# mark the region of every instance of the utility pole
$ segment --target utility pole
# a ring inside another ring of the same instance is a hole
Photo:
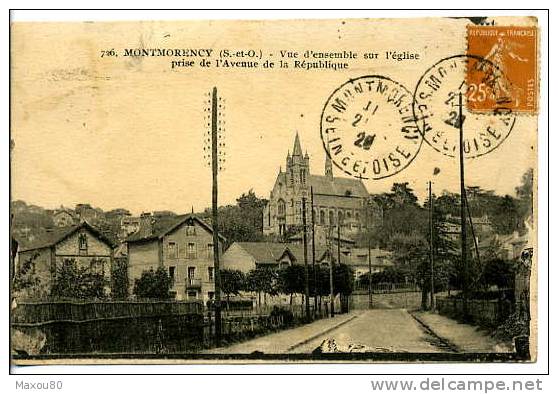
[[[372,309],[373,304],[372,299],[372,285],[371,281],[372,275],[371,250],[371,238],[369,218],[369,205],[366,200],[365,211],[365,215],[367,234],[368,261],[368,297],[369,309]]]
[[[328,244],[329,266],[329,270],[330,292],[330,316],[334,318],[334,293],[333,270],[333,252],[331,242],[332,232],[333,230],[331,222],[329,226],[328,237],[329,239]]]
[[[434,302],[434,219],[433,212],[434,203],[432,200],[432,181],[428,181],[428,200],[430,203],[430,310],[434,310],[435,307]]]
[[[314,316],[318,308],[317,307],[317,293],[318,289],[317,280],[317,274],[315,264],[315,220],[314,203],[314,199],[313,188],[312,185],[310,189],[311,197],[311,211],[312,239],[312,266],[314,283],[313,287],[314,299]]]
[[[219,264],[218,210],[217,208],[218,200],[218,183],[217,179],[218,171],[218,152],[217,148],[218,140],[218,102],[217,89],[215,86],[212,91],[211,108],[211,146],[212,182],[212,216],[213,238],[213,252],[215,284],[215,336],[217,347],[221,342],[221,278]]]
[[[305,278],[305,313],[307,321],[310,321],[310,315],[309,292],[309,274],[308,270],[307,247],[307,234],[306,211],[306,198],[302,196],[302,210],[303,232],[303,246],[304,256]]]
[[[469,315],[468,311],[469,285],[469,272],[467,258],[467,242],[466,219],[466,194],[464,178],[464,162],[463,129],[462,106],[462,93],[459,91],[459,110],[458,114],[459,130],[459,150],[460,178],[461,218],[461,256],[462,260],[463,282],[462,288],[463,292],[463,313],[466,320]]]

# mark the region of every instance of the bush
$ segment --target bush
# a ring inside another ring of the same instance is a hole
[[[148,271],[143,271],[140,278],[135,280],[133,293],[140,298],[163,299],[167,299],[170,298],[171,279],[164,267],[159,267],[154,272],[152,268]]]
[[[293,313],[289,310],[275,306],[274,306],[270,314],[271,317],[277,317],[282,316],[283,324],[286,326],[290,326],[294,324],[294,317]]]
[[[128,279],[127,266],[126,261],[115,260],[114,265],[112,268],[111,277],[111,298],[121,300],[128,298]]]
[[[51,296],[58,298],[67,298],[90,299],[94,298],[101,299],[106,298],[105,289],[107,282],[104,277],[103,273],[92,272],[90,268],[79,266],[74,259],[67,259],[57,268],[54,282],[51,291]]]

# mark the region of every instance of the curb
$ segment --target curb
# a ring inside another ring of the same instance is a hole
[[[359,316],[355,315],[351,317],[338,323],[337,324],[307,338],[287,348],[287,352],[294,350],[294,349],[312,341],[317,338],[334,330],[355,319]]]
[[[421,319],[413,313],[407,311],[412,318],[416,321],[431,335],[437,339],[446,346],[453,352],[457,353],[461,352],[461,350],[458,346],[448,339],[443,337],[439,335],[429,326]]]

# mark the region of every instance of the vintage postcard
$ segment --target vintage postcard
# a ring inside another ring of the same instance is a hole
[[[539,27],[536,17],[504,17],[371,19],[199,20],[115,22],[12,22],[11,27],[11,59],[10,352],[14,364],[146,362],[150,363],[373,362],[534,362],[537,358],[537,134],[539,103]]]

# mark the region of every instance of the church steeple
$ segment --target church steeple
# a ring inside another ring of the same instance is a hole
[[[333,175],[332,162],[328,154],[326,154],[325,165],[325,175],[329,180],[333,180]]]
[[[291,187],[299,188],[300,187],[304,188],[308,187],[307,181],[310,173],[309,162],[309,154],[303,155],[299,134],[296,132],[292,154],[287,154],[287,166],[286,170],[287,176],[287,184]]]
[[[293,149],[293,153],[292,156],[302,156],[302,151],[299,136],[298,132],[296,132],[295,140]]]

